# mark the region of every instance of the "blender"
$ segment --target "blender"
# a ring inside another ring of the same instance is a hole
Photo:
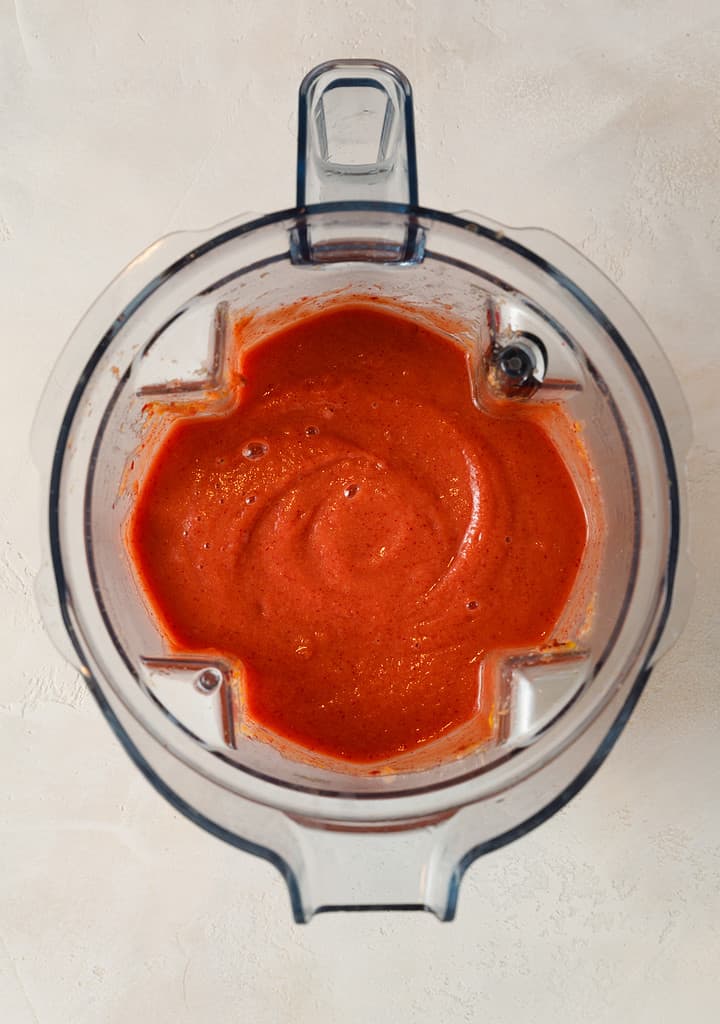
[[[462,875],[472,861],[535,828],[573,797],[601,764],[627,721],[655,664],[680,633],[689,604],[691,573],[685,551],[686,509],[683,474],[690,437],[689,417],[677,381],[645,322],[609,280],[567,243],[545,230],[508,228],[473,213],[444,213],[419,205],[411,87],[401,71],[383,62],[346,60],[319,65],[300,86],[296,206],[266,216],[237,218],[204,232],[182,232],[162,238],[134,259],[88,311],[63,352],[45,391],[34,429],[34,455],[47,486],[44,522],[46,559],[36,585],[45,624],[65,658],[79,669],[113,731],[140,770],[176,809],[213,834],[276,865],[287,882],[295,920],[308,921],[316,912],[343,909],[427,909],[446,921],[454,916]],[[166,408],[170,417],[191,413],[198,400],[223,402],[232,323],[248,309],[260,317],[310,298],[319,307],[348,294],[399,303],[420,321],[430,309],[448,309],[447,335],[467,352],[474,391],[508,401],[561,403],[571,421],[579,424],[604,522],[588,523],[600,542],[596,564],[576,582],[591,612],[572,646],[512,654],[498,668],[497,723],[490,741],[453,756],[401,761],[390,770],[372,771],[303,758],[244,733],[230,666],[219,659],[171,653],[147,609],[123,543],[123,530],[152,437],[147,424],[147,406]]]

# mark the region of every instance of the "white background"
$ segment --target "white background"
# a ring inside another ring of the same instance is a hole
[[[0,316],[2,353],[0,550],[0,1019],[6,1024],[233,1021],[354,1022],[714,1022],[720,1019],[719,461],[720,415],[720,11],[716,0],[646,2],[411,2],[160,2],[153,0],[0,0]],[[175,814],[131,766],[74,673],[65,667],[43,634],[30,592],[38,558],[39,486],[29,462],[27,436],[41,386],[71,329],[100,288],[142,247],[170,229],[210,225],[242,210],[266,212],[293,200],[296,90],[303,73],[320,60],[341,56],[385,57],[405,70],[415,87],[421,199],[442,209],[475,209],[512,225],[540,224],[570,239],[622,286],[650,323],[672,361],[692,406],[697,443],[689,465],[698,589],[689,628],[655,673],[639,708],[605,767],[570,806],[537,832],[475,864],[464,880],[456,923],[442,926],[428,915],[324,915],[305,927],[293,925],[284,884],[269,865],[222,845]]]

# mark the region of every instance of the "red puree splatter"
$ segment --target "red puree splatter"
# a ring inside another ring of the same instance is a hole
[[[418,747],[477,716],[477,740],[489,735],[493,693],[479,695],[479,663],[492,649],[533,648],[548,642],[573,585],[586,543],[586,518],[572,478],[541,422],[562,412],[509,402],[495,415],[479,411],[472,401],[465,353],[441,334],[385,309],[340,305],[284,328],[238,356],[244,380],[232,413],[180,418],[161,442],[138,493],[127,531],[128,549],[137,574],[171,647],[188,652],[211,650],[242,662],[244,714],[262,727],[318,753],[360,763],[386,759]]]

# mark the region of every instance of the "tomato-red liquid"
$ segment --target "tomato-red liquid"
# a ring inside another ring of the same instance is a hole
[[[586,519],[573,479],[547,432],[548,418],[563,413],[510,402],[498,413],[482,412],[473,404],[465,352],[438,332],[385,309],[351,304],[334,307],[282,329],[238,356],[242,373],[236,404],[230,414],[179,419],[159,445],[139,489],[127,529],[127,545],[134,568],[171,648],[185,652],[216,651],[243,665],[242,701],[247,719],[316,753],[361,763],[394,758],[475,719],[477,741],[490,734],[494,699],[489,679],[479,688],[479,668],[488,652],[543,647],[566,604],[586,548]]]

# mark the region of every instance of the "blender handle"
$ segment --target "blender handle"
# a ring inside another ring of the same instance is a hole
[[[416,206],[418,197],[412,90],[404,73],[388,63],[371,60],[335,60],[318,65],[306,75],[300,86],[297,170],[297,206],[302,208],[312,204],[348,201],[373,201]]]

